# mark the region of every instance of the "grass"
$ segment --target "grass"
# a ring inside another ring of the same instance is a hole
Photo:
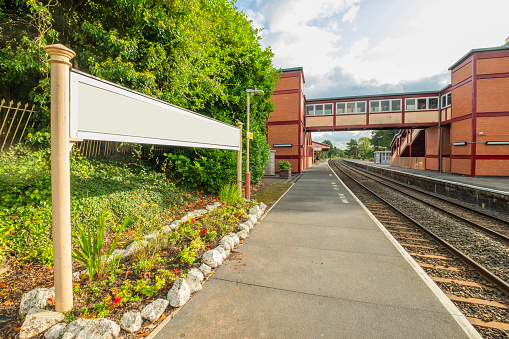
[[[257,201],[264,202],[267,206],[271,206],[293,185],[290,183],[282,183],[264,184],[262,178],[262,187],[255,192],[251,197]]]

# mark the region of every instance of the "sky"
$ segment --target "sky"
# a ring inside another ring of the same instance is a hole
[[[509,35],[509,0],[287,0],[237,0],[236,6],[246,13],[254,28],[261,29],[262,47],[270,46],[275,55],[273,61],[276,68],[303,67],[305,79],[304,93],[308,99],[358,95],[438,90],[450,83],[449,67],[472,49],[501,46]],[[370,131],[354,132],[315,133],[312,140],[321,141],[328,139],[343,150],[348,140],[370,135]]]

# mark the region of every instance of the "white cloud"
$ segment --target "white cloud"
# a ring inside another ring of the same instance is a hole
[[[346,144],[352,139],[358,140],[358,138],[365,137],[371,138],[371,133],[370,129],[365,131],[356,131],[334,132],[316,132],[312,133],[312,141],[322,142],[325,140],[331,140],[332,144],[340,149],[346,149]]]
[[[464,0],[390,0],[382,2],[378,0],[239,0],[237,5],[246,4],[246,11],[254,26],[263,27],[262,44],[271,46],[275,54],[274,63],[277,68],[303,67],[306,79],[305,94],[310,98],[362,94],[397,91],[440,89],[449,81],[447,68],[471,49],[501,45],[509,34],[506,16],[509,11],[509,0],[496,0],[472,1],[467,5]]]
[[[354,6],[350,8],[347,13],[343,15],[342,22],[351,22],[357,17],[358,9],[359,11],[359,6]]]

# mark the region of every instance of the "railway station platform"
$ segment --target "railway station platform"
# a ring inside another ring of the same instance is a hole
[[[202,291],[198,292],[171,320],[153,331],[153,338],[313,338],[318,337],[343,338],[481,338],[463,316],[383,227],[379,225],[349,191],[345,188],[325,162],[306,170],[299,179],[259,223],[244,242],[206,282]]]
[[[445,173],[441,173],[436,171],[411,169],[378,164],[368,161],[356,161],[358,160],[350,161],[349,162],[362,164],[366,166],[378,167],[386,170],[403,172],[413,175],[425,177],[468,186],[475,187],[482,189],[495,191],[509,195],[509,172],[507,177],[473,177],[455,174]]]

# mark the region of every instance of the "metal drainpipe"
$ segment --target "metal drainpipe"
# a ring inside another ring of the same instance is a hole
[[[441,106],[442,99],[440,93],[438,99],[439,110],[438,117],[439,137],[439,173],[442,173],[442,156],[443,148],[442,144],[443,136],[443,131],[441,123],[441,116],[442,104]]]

